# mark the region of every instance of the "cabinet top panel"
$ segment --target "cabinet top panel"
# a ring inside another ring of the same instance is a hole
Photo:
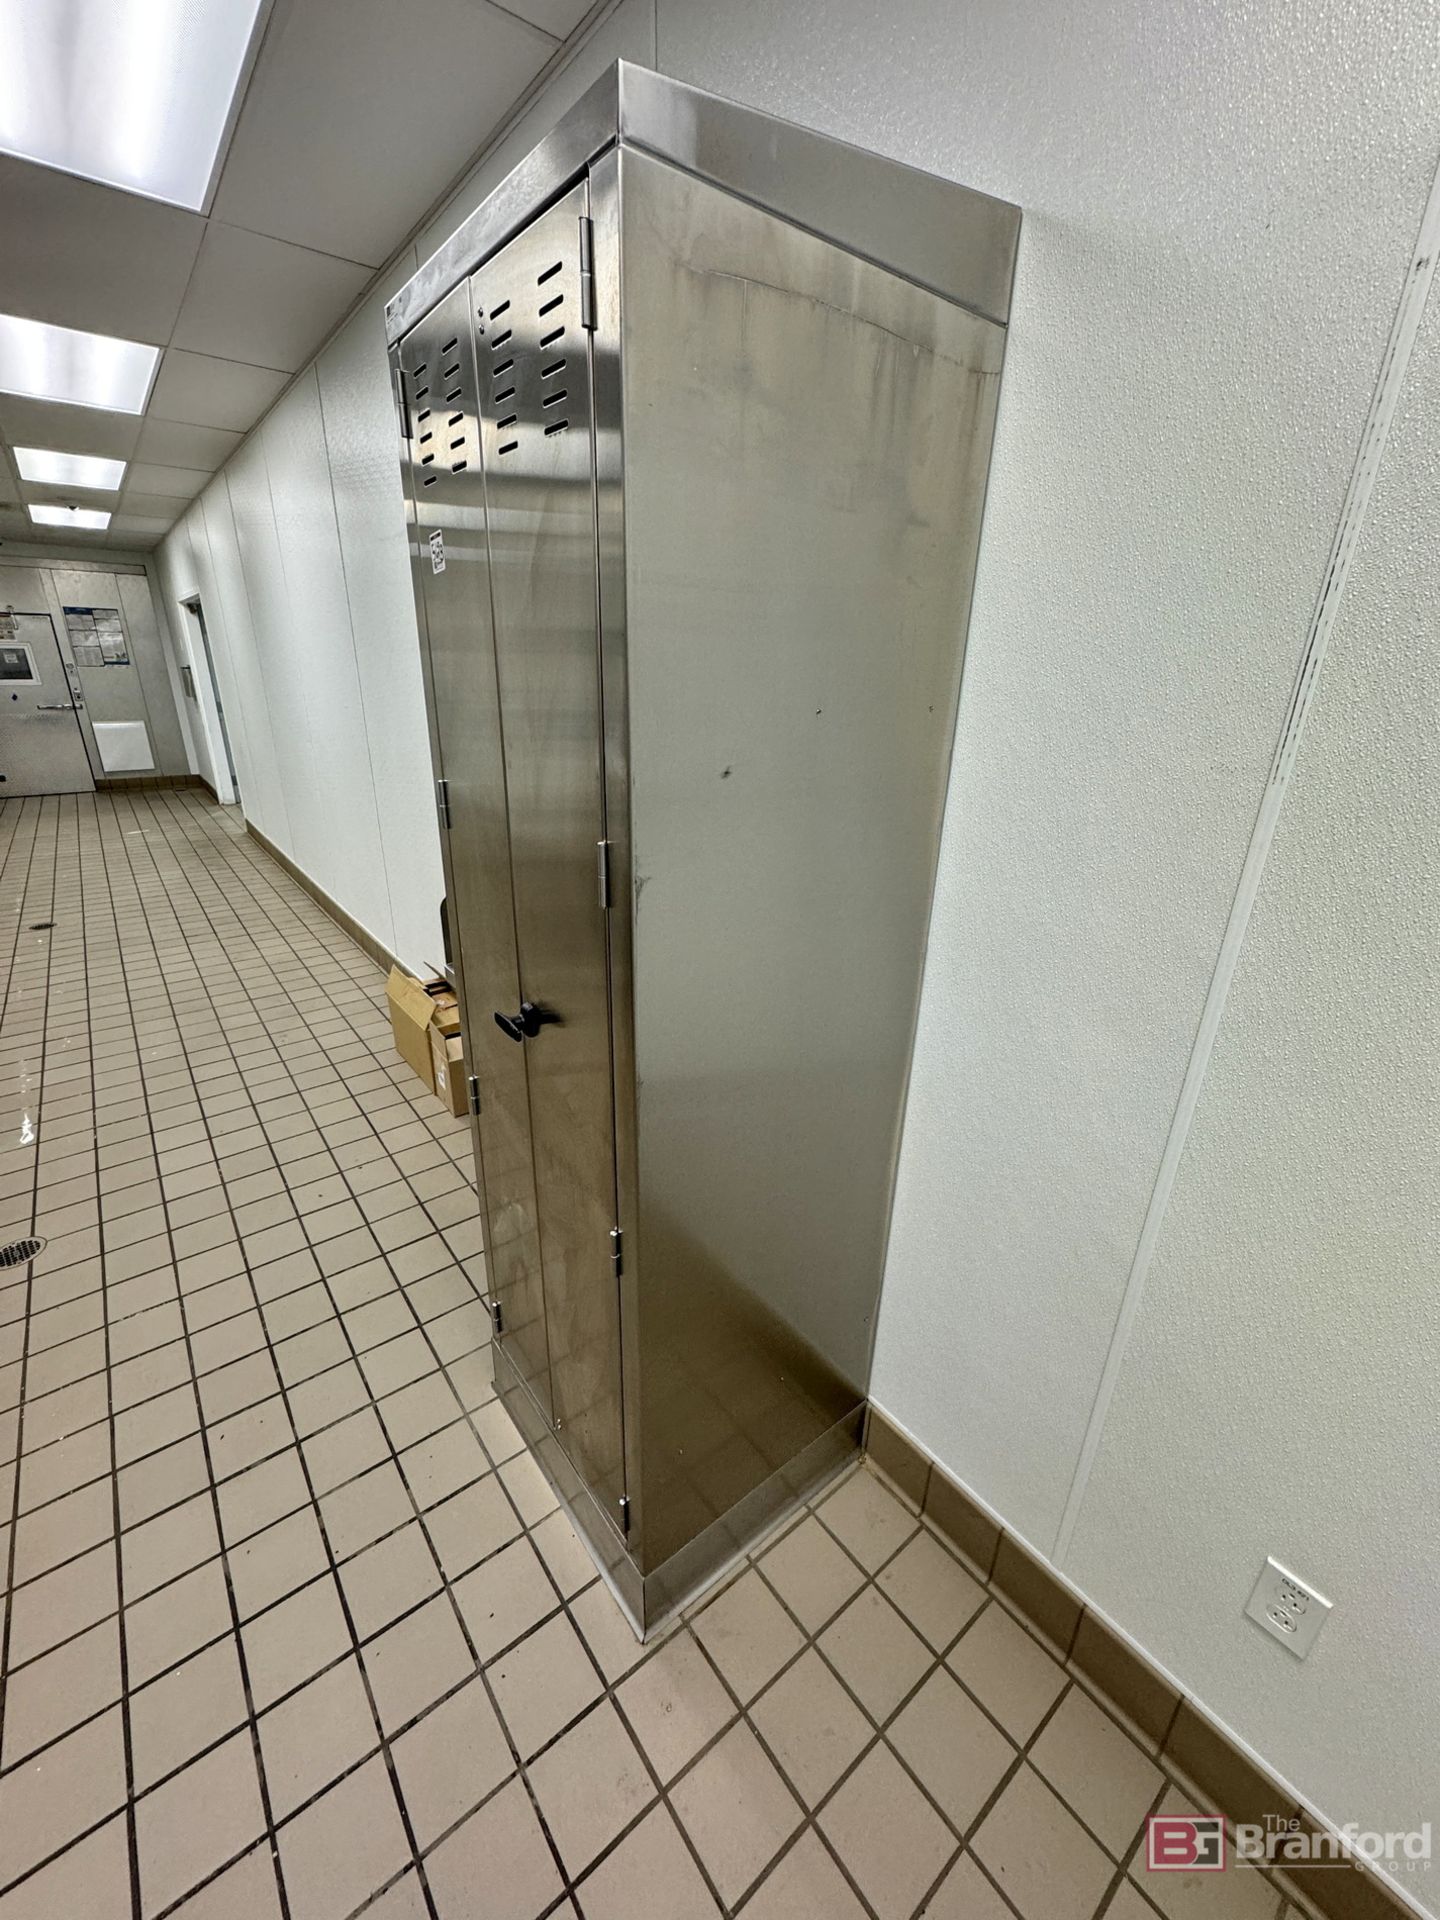
[[[621,61],[602,76],[386,305],[387,339],[392,345],[466,274],[471,273],[616,143],[650,152],[953,302],[1002,325],[1008,321],[1020,211],[1004,201]]]

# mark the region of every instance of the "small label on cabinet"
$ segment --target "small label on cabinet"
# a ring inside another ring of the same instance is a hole
[[[444,572],[446,564],[442,531],[436,529],[429,537],[429,547],[432,569],[432,573],[437,574]]]

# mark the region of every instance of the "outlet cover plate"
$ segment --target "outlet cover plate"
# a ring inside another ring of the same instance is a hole
[[[1332,1607],[1332,1603],[1273,1558],[1267,1559],[1245,1609],[1246,1615],[1279,1641],[1297,1658],[1305,1659]]]

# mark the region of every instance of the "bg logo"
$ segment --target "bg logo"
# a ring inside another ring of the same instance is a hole
[[[1148,1871],[1222,1871],[1225,1865],[1225,1830],[1223,1820],[1216,1816],[1181,1817],[1157,1815],[1147,1819],[1146,1863]]]

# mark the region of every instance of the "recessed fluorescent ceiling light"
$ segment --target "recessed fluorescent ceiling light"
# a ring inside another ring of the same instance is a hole
[[[121,460],[16,446],[14,452],[21,479],[40,483],[112,491],[120,487],[127,463]]]
[[[258,11],[260,0],[0,0],[0,72],[7,76],[0,98],[0,150],[193,210],[202,207]]]
[[[144,410],[160,348],[0,314],[0,391],[41,399],[136,414]]]
[[[111,512],[92,509],[79,509],[56,505],[32,505],[27,508],[31,518],[36,524],[96,530],[103,530],[110,524]]]

